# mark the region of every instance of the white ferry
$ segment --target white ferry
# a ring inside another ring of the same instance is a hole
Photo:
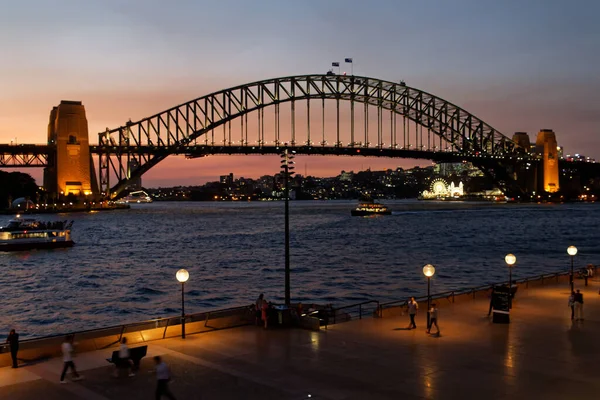
[[[118,204],[141,203],[152,203],[153,201],[151,197],[144,191],[135,191],[137,192],[132,192],[128,195],[127,196],[122,198],[117,201]]]
[[[10,220],[8,225],[4,227],[0,227],[0,251],[16,251],[36,249],[48,249],[70,247],[75,245],[71,238],[71,228],[74,221],[65,221],[45,222],[27,218],[22,218],[18,214],[15,219]]]

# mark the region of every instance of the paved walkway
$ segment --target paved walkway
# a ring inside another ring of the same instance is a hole
[[[18,369],[0,368],[0,399],[98,399],[153,399],[155,379],[149,371],[153,367],[151,357],[160,353],[172,368],[174,379],[170,387],[178,399],[283,399],[298,400],[307,398],[328,400],[389,399],[546,399],[597,398],[600,393],[600,310],[599,281],[593,281],[583,291],[585,298],[585,321],[572,324],[567,304],[568,288],[563,284],[519,291],[511,316],[511,325],[492,324],[486,316],[488,304],[485,299],[443,307],[440,312],[441,336],[432,336],[425,333],[425,316],[422,312],[417,320],[418,330],[407,330],[408,317],[366,319],[336,325],[320,332],[297,330],[265,330],[255,327],[246,327],[189,336],[186,340],[170,339],[150,343],[148,357],[144,359],[138,376],[118,380],[110,377],[112,370],[105,360],[113,349],[77,355],[76,363],[86,380],[58,385],[61,360],[55,359]]]

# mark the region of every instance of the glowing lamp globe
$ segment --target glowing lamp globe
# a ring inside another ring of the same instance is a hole
[[[429,264],[428,264],[423,267],[423,272],[425,276],[429,278],[433,276],[435,272],[435,269],[433,265]]]
[[[508,266],[511,267],[516,263],[516,256],[512,254],[507,254],[505,257],[505,261]]]
[[[574,256],[576,255],[578,251],[576,247],[574,246],[569,246],[567,250],[567,252],[570,256]]]
[[[177,280],[181,283],[185,283],[189,278],[189,274],[187,270],[185,269],[181,269],[177,271],[176,276]]]

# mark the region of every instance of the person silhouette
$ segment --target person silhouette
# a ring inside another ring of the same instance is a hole
[[[17,357],[17,355],[19,347],[19,335],[20,334],[16,333],[15,329],[11,329],[7,338],[5,342],[9,344],[11,354],[12,362],[12,368],[18,368]]]
[[[156,387],[155,398],[156,400],[160,400],[163,395],[172,400],[176,400],[174,396],[170,391],[168,384],[170,380],[170,371],[166,363],[162,360],[160,356],[155,356],[154,359],[156,367],[157,389]]]

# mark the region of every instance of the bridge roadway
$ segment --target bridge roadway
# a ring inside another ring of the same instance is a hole
[[[149,145],[129,146],[125,145],[111,146],[90,145],[90,153],[95,154],[105,153],[114,156],[130,156],[150,155],[154,156],[183,155],[189,158],[203,157],[209,155],[280,155],[284,146],[268,145],[193,145],[154,146]],[[398,158],[426,159],[441,162],[452,162],[471,161],[485,159],[498,159],[502,158],[508,160],[517,159],[517,157],[510,156],[504,157],[473,154],[466,154],[450,151],[437,151],[356,145],[352,146],[310,145],[297,145],[288,147],[300,154],[309,155],[337,155],[366,156]],[[45,163],[47,155],[54,151],[53,146],[41,144],[24,144],[18,145],[0,144],[0,166],[5,167],[11,166],[32,167],[38,167]],[[37,161],[35,163],[24,161],[29,159]]]
[[[568,287],[566,280],[544,286],[519,288],[509,325],[494,324],[487,318],[488,302],[485,296],[452,304],[444,300],[440,312],[441,336],[430,336],[425,333],[425,315],[422,311],[417,317],[417,330],[407,330],[407,316],[357,320],[332,326],[319,332],[303,330],[265,330],[252,326],[188,336],[186,340],[172,339],[150,342],[148,354],[137,376],[118,380],[109,377],[113,369],[104,361],[113,349],[80,354],[74,360],[86,379],[59,386],[61,359],[55,359],[16,369],[0,368],[0,399],[22,399],[149,399],[153,397],[154,383],[151,356],[159,354],[170,364],[174,377],[170,387],[178,399],[284,399],[297,400],[310,398],[331,400],[398,399],[550,399],[596,398],[600,392],[600,370],[598,366],[600,351],[600,281],[595,278],[587,288],[578,279],[575,286],[583,289],[585,304],[585,321],[572,323],[567,305]]]

